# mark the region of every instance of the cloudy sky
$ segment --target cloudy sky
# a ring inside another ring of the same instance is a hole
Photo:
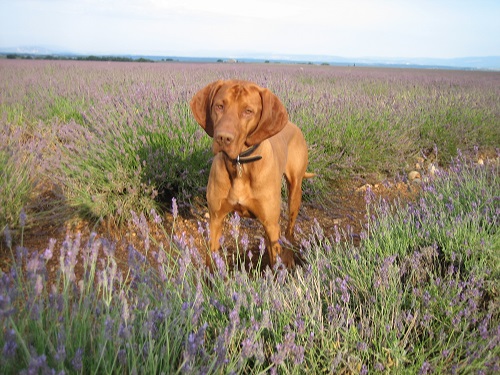
[[[134,54],[200,56],[247,56],[256,53],[273,55],[325,55],[349,57],[433,57],[440,58],[500,55],[500,0],[494,0],[221,0],[0,0],[0,48],[37,46],[84,54]]]

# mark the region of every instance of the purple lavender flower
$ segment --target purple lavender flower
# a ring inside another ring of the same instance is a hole
[[[489,333],[488,326],[491,320],[491,318],[492,316],[490,312],[480,323],[479,326],[479,332],[483,340],[487,340],[489,337]]]
[[[16,352],[18,346],[16,340],[16,334],[14,329],[9,329],[5,331],[4,339],[5,341],[3,349],[2,354],[6,359],[12,358],[15,356]]]
[[[23,228],[24,228],[26,224],[27,216],[25,211],[22,207],[19,218],[20,222],[20,226]]]
[[[83,350],[82,348],[78,348],[76,351],[74,356],[72,360],[71,359],[71,364],[73,368],[76,372],[78,372],[82,371],[83,367]]]
[[[385,366],[381,363],[380,362],[376,362],[374,366],[374,369],[379,372],[383,372],[385,370]]]
[[[129,245],[127,248],[128,252],[128,263],[131,269],[135,271],[138,271],[141,267],[146,261],[146,260],[145,256],[138,251],[137,251],[133,245]]]
[[[253,257],[253,254],[251,250],[247,252],[247,256],[249,261],[251,262]],[[250,263],[250,267],[252,267],[252,263]]]
[[[153,218],[154,223],[156,224],[160,224],[162,223],[162,219],[160,215],[159,216],[154,208],[152,209],[151,209],[150,213]]]
[[[299,365],[303,363],[304,359],[305,349],[303,346],[299,345],[294,345],[293,352],[292,350],[293,356],[293,361],[295,365]]]
[[[118,352],[117,356],[118,358],[118,362],[121,366],[125,366],[127,362],[127,354],[125,349],[120,349]]]
[[[241,237],[241,242],[244,253],[246,253],[248,250],[249,242],[248,235],[245,231]],[[250,260],[253,255],[254,254],[250,255],[250,250],[248,253]]]
[[[419,375],[423,375],[431,373],[432,369],[431,364],[426,361],[425,360],[421,367],[419,371]]]
[[[66,348],[63,342],[62,344],[58,345],[57,350],[54,356],[54,358],[57,362],[58,363],[62,365],[64,362],[66,358]]]
[[[283,342],[276,345],[276,349],[275,353],[271,356],[271,360],[275,366],[279,366],[283,364],[286,359],[291,359],[295,365],[301,364],[304,360],[305,349],[303,346],[295,344],[295,333],[290,330],[285,334]]]
[[[122,321],[119,326],[118,331],[118,337],[124,342],[125,342],[129,341],[132,333],[131,331],[131,327],[127,325]]]
[[[349,277],[346,275],[344,279],[337,278],[336,281],[340,291],[341,291],[341,300],[346,304],[348,304],[350,300],[350,295],[348,283]]]
[[[268,328],[266,329],[272,329],[272,322],[270,316],[269,310],[264,310],[262,313],[261,325],[262,329]]]
[[[29,260],[28,259],[27,269],[30,274],[37,274],[42,269],[43,265],[43,263],[38,255],[38,254],[33,253]]]
[[[197,223],[198,229],[198,233],[202,235],[203,236],[205,232],[205,228],[203,226],[204,224],[202,222],[198,221]]]
[[[235,212],[234,214],[230,216],[229,220],[231,228],[231,236],[236,239],[239,237],[241,222],[240,216]]]
[[[261,357],[260,353],[261,351],[259,342],[255,341],[255,338],[246,337],[241,343],[241,354],[243,358],[244,359],[248,359],[253,357],[258,358],[256,357]]]
[[[305,323],[303,319],[299,316],[295,319],[294,325],[296,329],[298,334],[301,335],[305,332]]]
[[[279,366],[283,364],[286,358],[287,353],[283,346],[283,344],[277,344],[276,347],[276,352],[271,356],[271,360],[274,365],[278,367]]]
[[[227,310],[225,305],[218,300],[212,297],[210,297],[210,304],[216,308],[221,314],[224,314]]]
[[[226,337],[226,333],[223,333],[217,337],[216,342],[214,349],[216,357],[216,363],[215,368],[218,369],[228,362],[227,357],[227,349],[225,345],[226,340],[225,335]]]
[[[375,195],[371,187],[372,186],[368,184],[366,189],[364,198],[365,200],[366,205],[368,206],[372,203],[375,198]]]
[[[107,315],[105,320],[104,327],[104,336],[107,341],[111,341],[113,340],[114,326],[114,320],[108,315]]]
[[[195,356],[204,351],[205,334],[208,324],[204,323],[198,330],[197,332],[193,332],[188,335],[187,343],[186,347],[186,351],[188,358],[193,359]]]
[[[392,266],[396,259],[396,255],[392,255],[387,257],[383,260],[382,265],[379,270],[376,276],[376,280],[374,280],[374,284],[376,287],[380,287],[385,288],[389,287],[390,277],[391,273],[390,272]]]
[[[259,242],[259,252],[261,257],[263,256],[266,249],[266,246],[264,238],[260,237]]]
[[[219,253],[215,252],[216,253],[212,253],[212,258],[215,263],[219,276],[224,280],[227,276],[227,267],[226,263]]]
[[[203,294],[202,284],[200,281],[197,283],[196,290],[195,299],[193,304],[192,311],[193,314],[191,318],[191,322],[195,327],[198,323],[198,321],[204,309],[203,306],[204,299]]]
[[[53,251],[56,241],[56,240],[52,238],[50,239],[49,240],[49,245],[45,250],[43,256],[46,261],[50,260],[51,259],[53,255]]]
[[[21,374],[29,374],[27,375],[43,373],[44,374],[54,372],[48,367],[46,355],[44,354],[40,355],[32,354],[29,362],[28,369],[21,372]]]
[[[357,343],[357,350],[361,352],[364,352],[368,350],[368,345],[366,344],[367,343],[362,341]]]
[[[230,312],[229,315],[229,319],[231,327],[234,329],[240,325],[240,311],[241,303],[236,303],[234,307]]]
[[[334,227],[335,239],[335,243],[340,243],[341,239],[340,232],[338,227],[339,226],[335,224]]]
[[[4,236],[7,249],[8,248],[12,248],[12,239],[11,232],[8,225],[6,225],[4,229]]]

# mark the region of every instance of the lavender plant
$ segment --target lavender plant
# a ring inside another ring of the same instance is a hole
[[[12,269],[0,275],[1,369],[7,373],[29,372],[84,373],[373,373],[497,373],[500,369],[500,306],[498,296],[498,166],[477,166],[457,158],[450,173],[441,173],[426,183],[418,200],[411,206],[377,200],[368,192],[369,213],[375,213],[359,246],[343,240],[341,235],[329,237],[316,222],[301,247],[306,264],[290,273],[284,268],[230,267],[224,259],[217,260],[214,273],[205,269],[200,254],[187,234],[166,233],[163,242],[156,242],[147,222],[161,223],[161,217],[153,211],[149,222],[143,214],[133,216],[133,224],[143,239],[142,245],[128,246],[129,262],[125,269],[118,267],[115,257],[116,245],[93,233],[87,243],[78,235],[69,235],[61,245],[51,241],[41,253],[18,246]],[[232,236],[243,255],[249,250],[259,257],[259,249],[248,249],[247,239],[239,233],[239,217],[232,220]],[[47,282],[47,262],[59,252],[59,274],[53,285]],[[178,215],[174,200],[172,211]]]

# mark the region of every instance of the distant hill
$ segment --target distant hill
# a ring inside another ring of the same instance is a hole
[[[492,70],[500,70],[500,56],[471,57],[451,58],[447,59],[433,58],[393,58],[373,57],[347,58],[339,56],[317,55],[276,55],[272,56],[264,55],[254,55],[248,57],[273,60],[306,62],[319,63],[328,63],[334,65],[382,66],[414,67],[435,68],[469,69]]]
[[[244,53],[228,53],[227,56],[209,56],[205,57],[157,55],[137,54],[100,54],[90,55],[102,58],[109,57],[130,59],[135,61],[144,59],[154,61],[212,62],[223,61],[256,62],[299,63],[326,64],[344,66],[371,66],[394,67],[421,68],[461,69],[478,70],[500,70],[500,56],[485,56],[442,59],[438,58],[392,58],[372,57],[348,58],[339,56],[317,55],[304,55],[261,53],[248,54]],[[26,47],[0,48],[0,55],[38,58],[46,56],[53,56],[57,58],[84,59],[89,55],[73,53],[53,47],[45,47],[30,46]]]

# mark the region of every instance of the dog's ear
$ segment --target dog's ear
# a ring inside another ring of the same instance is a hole
[[[277,96],[267,89],[261,89],[260,94],[262,102],[262,109],[260,121],[254,131],[248,135],[245,143],[249,146],[257,144],[281,131],[287,124],[289,120],[287,111]]]
[[[196,93],[193,97],[190,103],[191,109],[196,120],[211,138],[214,132],[213,125],[213,121],[211,115],[211,108],[213,99],[215,95],[224,82],[220,80],[211,83]]]

